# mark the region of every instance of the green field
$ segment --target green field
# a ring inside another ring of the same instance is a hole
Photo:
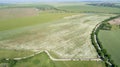
[[[120,30],[110,30],[112,31],[101,30],[99,33],[99,38],[102,43],[104,49],[105,48],[107,50],[108,54],[110,54],[115,63],[120,66],[120,53],[119,55],[120,47]]]
[[[5,27],[2,29],[7,28],[8,28],[8,30],[2,31],[0,32],[1,38],[0,36],[1,40],[0,42],[1,48],[10,49],[16,49],[21,50],[23,49],[35,51],[39,51],[46,50],[52,53],[52,52],[59,56],[59,58],[89,58],[89,59],[93,58],[97,58],[97,54],[95,49],[94,48],[91,43],[90,36],[92,30],[97,23],[102,21],[107,18],[111,16],[112,15],[103,14],[99,15],[95,14],[86,14],[82,13],[84,14],[79,14],[71,16],[69,16],[58,21],[51,21],[51,23],[45,23],[46,20],[44,19],[39,18],[39,20],[45,20],[44,22],[40,21],[39,22],[39,23],[35,25],[36,24],[31,24],[28,22],[32,22],[35,23],[33,21],[29,21],[29,19],[27,19],[28,23],[25,23],[26,20],[22,23],[26,25],[26,27],[20,26],[18,29],[17,23],[19,23],[20,22],[16,20],[16,21],[14,24],[8,25],[8,27],[3,26]],[[54,18],[57,15],[59,16],[60,13],[56,14],[56,15],[52,14]],[[7,25],[7,23],[11,23],[7,21],[5,25]],[[13,29],[11,31],[11,27],[12,25]],[[19,24],[18,24],[19,26],[22,22]],[[46,15],[45,13],[42,14]],[[45,18],[45,16],[42,17]],[[15,28],[14,26],[15,24]],[[92,19],[93,18],[95,19]],[[65,47],[67,48],[64,48]],[[71,48],[72,47],[74,48]]]
[[[104,62],[99,61],[101,62],[91,61],[63,61],[65,62],[57,61],[59,62],[54,62],[56,66],[57,67],[75,67],[73,66],[78,67],[105,67],[105,66]]]
[[[68,5],[58,6],[57,8],[64,10],[75,12],[80,12],[93,13],[107,13],[105,14],[110,13],[120,13],[120,9],[119,8],[105,7],[100,6],[102,7],[97,6],[93,6],[84,4],[80,5],[76,4],[78,5],[74,4],[75,5],[71,4],[73,5]]]
[[[47,50],[53,58],[60,59],[90,59],[97,59],[99,60],[98,55],[94,47],[91,43],[90,35],[95,25],[104,20],[114,15],[114,13],[120,13],[120,9],[116,8],[106,7],[101,7],[89,6],[85,4],[87,3],[76,3],[78,4],[72,3],[63,3],[61,4],[57,3],[51,4],[44,3],[46,4],[12,4],[8,5],[0,6],[0,52],[0,59],[7,58],[18,58],[30,56],[31,54]],[[22,60],[19,60],[14,67],[76,67],[105,67],[105,63],[103,61],[85,61],[87,60],[81,61],[54,61],[48,57],[50,56],[43,52],[33,57]],[[8,65],[8,64],[4,62],[0,64],[0,67],[4,65],[4,64]],[[113,13],[113,14],[109,14],[109,13]]]
[[[7,49],[0,49],[0,59],[7,58],[11,59],[15,58],[24,57],[28,56],[34,53],[34,52],[26,50],[19,50]]]
[[[24,32],[22,31],[27,31],[27,30],[23,28],[25,27],[32,26],[46,23],[56,21],[65,17],[66,16],[70,16],[76,14],[74,13],[55,13],[41,12],[37,15],[28,17],[29,16],[25,16],[19,17],[17,13],[17,12],[21,12],[15,9],[20,9],[18,8],[13,9],[15,8],[10,9],[12,8],[8,9],[4,9],[6,10],[1,9],[0,11],[2,12],[0,13],[1,15],[3,11],[4,15],[6,15],[4,12],[5,10],[8,15],[3,18],[3,16],[0,16],[2,19],[0,19],[0,41],[7,39],[7,40],[13,38],[18,37],[16,36],[21,36],[26,34],[28,33]],[[14,49],[8,49],[7,47],[7,50],[3,48],[0,48],[0,59],[3,58],[11,58],[22,57],[30,55],[34,52],[31,51],[25,50],[24,49],[20,50]],[[11,10],[15,12],[10,13]],[[4,46],[4,44],[0,44],[2,46]],[[11,16],[14,18],[9,18]],[[25,8],[23,9],[22,7],[23,10],[27,8]],[[31,9],[33,9],[32,7]],[[10,11],[7,11],[8,10]],[[21,29],[22,28],[24,29]]]
[[[0,6],[0,8],[4,9],[5,8],[32,8],[30,7],[35,8],[42,10],[41,9],[47,10],[46,9],[48,10],[46,11],[52,10],[56,10],[57,11],[61,10],[61,11],[76,12],[91,13],[107,13],[105,14],[113,13],[111,14],[118,13],[116,14],[120,13],[120,9],[119,8],[107,7],[101,6],[97,6],[87,5],[91,3],[87,2],[83,2],[79,3],[80,2],[76,3],[71,3],[73,2],[69,3],[44,3],[30,4],[18,4],[20,5],[16,4],[12,4]],[[118,5],[120,4],[115,4]]]
[[[39,54],[34,57],[27,59],[19,61],[18,61],[14,67],[74,67],[74,66],[78,67],[82,66],[80,67],[105,67],[104,63],[103,62],[89,61],[52,61],[47,54],[43,52],[44,53]]]
[[[74,13],[46,13],[42,12],[41,14],[40,12],[38,16],[25,17],[21,18],[17,18],[2,20],[0,20],[0,31],[6,30],[13,29],[17,28],[22,27],[33,25],[43,23],[55,21],[63,18],[66,16],[70,16],[76,14]]]

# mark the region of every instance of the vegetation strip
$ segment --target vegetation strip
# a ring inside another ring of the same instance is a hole
[[[103,49],[102,45],[99,40],[98,37],[99,30],[103,28],[105,26],[109,27],[107,29],[111,28],[110,27],[110,26],[104,24],[107,22],[116,18],[120,17],[120,15],[117,16],[113,17],[109,17],[111,18],[105,20],[98,24],[96,26],[93,30],[91,35],[91,39],[92,43],[94,46],[99,55],[99,56],[105,63],[107,67],[117,67],[117,66],[113,61],[110,56],[106,51],[107,50]]]
[[[29,56],[18,58],[13,58],[13,60],[20,61],[18,60],[22,60],[33,57],[43,52],[44,52],[48,55],[51,60],[56,61],[72,61],[70,60],[75,61],[100,61],[102,60],[97,58],[96,60],[96,58],[90,59],[86,58],[74,59],[57,59],[53,58],[47,50],[44,51],[41,51],[36,53]],[[8,57],[6,60],[10,60]]]
[[[101,59],[86,59],[88,58],[84,59],[86,58],[80,59],[56,59],[51,56],[47,50],[43,51],[41,51],[26,57],[16,58],[11,59],[7,58],[6,59],[4,58],[0,60],[0,63],[8,63],[8,65],[9,67],[13,67],[18,61],[25,60],[33,57],[39,54],[44,52],[48,55],[51,60],[59,62],[64,61],[62,62],[67,61],[101,61]]]

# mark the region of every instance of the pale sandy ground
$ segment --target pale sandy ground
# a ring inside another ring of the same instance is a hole
[[[115,25],[120,25],[120,16],[119,18],[109,21],[110,24]]]
[[[11,18],[15,18],[15,17],[19,18],[20,17],[33,16],[39,15],[39,10],[35,8],[8,8],[10,9],[6,8],[8,9],[0,9],[0,19],[4,19],[7,18],[5,19]]]
[[[1,48],[12,49],[24,49],[36,51],[36,52],[41,51],[47,50],[48,52],[52,52],[54,53],[62,59],[75,58],[89,58],[87,59],[93,58],[97,58],[97,53],[95,49],[91,43],[90,35],[92,30],[95,26],[98,23],[109,17],[109,15],[100,15],[89,14],[85,14],[85,16],[80,16],[78,15],[67,18],[67,19],[65,18],[57,22],[56,22],[45,24],[25,30],[26,33],[27,31],[27,34],[20,36],[17,37],[12,39],[8,39],[1,41],[0,40],[0,44]]]

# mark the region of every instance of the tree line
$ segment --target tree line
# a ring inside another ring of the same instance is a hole
[[[99,26],[98,28],[97,26],[97,29],[94,28],[91,34],[91,41],[93,45],[98,53],[98,54],[103,61],[105,62],[106,66],[107,67],[118,67],[114,62],[111,57],[111,55],[107,53],[106,49],[104,49],[101,42],[98,37],[98,34],[100,30],[111,30],[111,25],[108,23],[107,22],[116,18],[120,17],[120,15],[114,17],[110,17],[110,18],[103,21],[102,22]],[[94,35],[96,35],[96,38],[97,42],[96,44]],[[101,50],[99,49],[100,46]],[[98,44],[99,46],[99,47],[97,46]]]

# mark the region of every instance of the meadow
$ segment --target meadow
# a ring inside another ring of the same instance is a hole
[[[27,16],[23,17],[25,16],[20,17],[19,15],[19,18],[16,14],[16,16],[13,17],[15,18],[9,19],[10,18],[6,19],[0,19],[0,31],[5,30],[13,29],[17,28],[22,27],[33,25],[43,23],[50,22],[64,18],[66,16],[70,16],[76,14],[74,13],[54,13],[42,12],[34,16],[31,16],[27,17],[29,16],[25,17]],[[1,13],[2,15],[2,11],[1,9]],[[11,15],[10,13],[9,15]],[[18,9],[19,11],[19,8]]]
[[[93,58],[97,58],[97,54],[95,49],[94,48],[91,43],[90,36],[92,30],[96,24],[102,21],[112,15],[104,15],[84,14],[76,14],[78,15],[69,16],[62,19],[58,21],[52,21],[49,23],[44,23],[43,22],[41,21],[39,21],[40,24],[34,25],[36,24],[31,24],[32,26],[25,26],[27,27],[20,26],[22,27],[17,29],[22,23],[24,23],[22,24],[29,25],[31,21],[32,22],[34,21],[27,20],[29,23],[27,24],[27,22],[25,23],[26,20],[21,21],[18,27],[17,24],[20,21],[16,20],[16,24],[14,21],[15,24],[8,25],[6,21],[7,28],[10,29],[6,31],[6,30],[1,32],[1,40],[0,42],[1,48],[12,49],[17,49],[21,50],[23,49],[27,50],[31,50],[35,52],[38,51],[42,51],[47,50],[47,51],[55,53],[58,57],[62,59],[65,58],[89,58],[87,59]],[[45,14],[43,13],[44,14],[42,18],[45,18],[46,13]],[[11,30],[11,26],[15,28],[17,28]],[[55,16],[52,17],[57,17],[54,14],[51,14]],[[40,20],[42,19],[40,17],[38,20],[40,19]],[[41,20],[46,21],[45,19],[44,19]],[[15,25],[15,27],[13,26],[11,25]],[[1,28],[4,29],[4,28],[5,27]],[[58,13],[57,16],[59,15]],[[95,19],[90,19],[93,18]],[[42,22],[43,24],[41,24],[41,23]],[[0,25],[2,25],[3,23]],[[12,34],[13,33],[15,34]]]
[[[107,14],[110,13],[119,13],[119,9],[115,8],[103,7],[98,8],[99,7],[89,6],[84,3],[82,3],[79,7],[79,3],[74,6],[73,7],[74,3],[70,4],[63,4],[65,5],[55,4],[42,5],[28,4],[16,4],[8,6],[9,5],[4,6],[0,6],[0,47],[0,59],[5,58],[16,58],[25,57],[35,53],[47,50],[53,58],[58,59],[99,59],[96,51],[94,47],[91,43],[90,35],[95,25],[108,18],[114,15],[112,14]],[[75,66],[80,67],[78,66],[89,67],[105,67],[105,66],[104,62],[100,61],[54,61],[51,59],[49,57],[46,53],[41,53],[33,57],[22,60],[17,61],[15,67],[71,67]],[[108,11],[110,11],[106,14],[104,14]],[[0,64],[0,65],[4,65],[4,63]],[[95,13],[88,13],[90,12],[94,12]],[[101,11],[105,9],[107,10],[103,11]],[[97,10],[95,11],[94,10],[97,8]]]
[[[120,44],[120,37],[119,33],[120,35],[120,30],[110,30],[112,31],[101,30],[99,33],[99,38],[102,43],[102,44],[105,50],[106,49],[108,53],[109,55],[110,53],[111,57],[118,66],[120,66],[120,63],[119,65],[120,61],[120,53],[119,55],[120,48],[119,50]]]
[[[30,51],[26,50],[19,50],[7,49],[0,49],[0,59],[7,58],[11,59],[16,58],[28,56],[34,53],[35,52],[33,52],[29,50]]]
[[[120,9],[119,8],[102,6],[96,6],[88,5],[92,3],[88,2],[82,2],[78,3],[80,2],[76,3],[78,2],[74,3],[70,2],[72,3],[43,3],[29,4],[11,4],[0,6],[0,8],[4,9],[5,8],[32,8],[30,7],[34,8],[41,9],[49,11],[50,10],[63,11],[67,12],[80,13],[98,13],[113,14],[120,14]],[[115,3],[115,5],[119,5],[119,3]]]
[[[83,4],[75,4],[67,5],[57,6],[57,8],[64,10],[73,12],[77,12],[90,13],[103,13],[108,14],[117,13],[115,14],[119,13],[118,14],[120,13],[120,9],[118,8],[106,7],[100,6],[96,6],[86,5],[90,3],[85,3]]]
[[[37,11],[38,12],[31,15],[31,13],[29,17],[25,14],[29,11],[27,10],[33,10],[33,11],[37,9],[33,8],[11,8],[9,9],[2,9],[0,10],[1,12],[0,14],[8,15],[4,17],[2,16],[0,16],[3,19],[0,19],[0,41],[7,39],[7,40],[13,38],[27,34],[28,33],[24,31],[26,31],[29,30],[25,28],[24,27],[28,26],[28,27],[33,25],[34,27],[34,25],[46,23],[51,22],[64,18],[66,16],[70,16],[76,13],[53,13],[43,12],[41,13]],[[11,49],[7,48],[9,50],[5,50],[5,49],[1,47],[0,54],[2,55],[0,55],[1,57],[0,58],[10,58],[21,57],[29,55],[33,53],[34,53],[34,52],[22,49],[22,50]],[[28,11],[23,14],[25,15],[21,15],[23,12],[24,11]],[[0,44],[1,46],[5,46],[4,44]],[[19,14],[17,13],[18,11],[19,13]],[[23,29],[21,29],[22,27],[23,27]],[[18,52],[19,54],[16,53]],[[21,16],[19,16],[20,14]]]
[[[17,62],[14,67],[37,67],[35,66],[40,67],[74,67],[74,66],[78,67],[82,66],[80,67],[105,67],[104,63],[103,62],[89,61],[91,62],[87,61],[52,61],[47,54],[43,52],[43,53],[40,54],[28,59],[22,60]]]

